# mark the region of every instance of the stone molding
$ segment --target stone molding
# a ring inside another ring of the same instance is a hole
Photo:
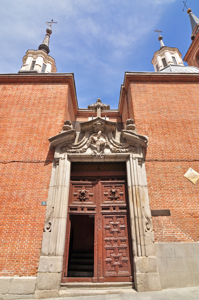
[[[182,74],[176,73],[172,73],[152,72],[126,72],[124,77],[124,81],[122,85],[121,86],[119,102],[118,109],[120,114],[122,114],[122,110],[123,104],[125,100],[126,92],[131,88],[131,84],[138,82],[142,83],[143,82],[145,84],[149,82],[167,82],[170,84],[174,82],[187,82],[185,83],[192,82],[198,82],[199,80],[199,74],[197,73],[186,73]]]

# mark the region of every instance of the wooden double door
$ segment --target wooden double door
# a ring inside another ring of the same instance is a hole
[[[85,178],[72,177],[70,185],[70,190],[68,212],[64,261],[62,277],[62,282],[111,282],[132,281],[132,256],[130,230],[128,215],[128,203],[126,193],[126,182],[125,177],[108,177],[104,176],[96,177],[97,176],[90,177]]]

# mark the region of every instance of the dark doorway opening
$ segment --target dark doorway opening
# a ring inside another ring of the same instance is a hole
[[[69,251],[68,270],[67,277],[94,277],[94,215],[70,215],[71,224],[71,228],[70,241]]]

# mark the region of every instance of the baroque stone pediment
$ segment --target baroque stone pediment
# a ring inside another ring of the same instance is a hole
[[[98,117],[89,121],[83,122],[80,124],[81,128],[81,135],[78,133],[68,125],[69,127],[57,135],[49,139],[51,148],[59,146],[59,153],[65,153],[72,154],[84,153],[88,155],[91,155],[97,158],[103,158],[106,154],[117,153],[133,153],[138,152],[138,147],[147,148],[148,138],[145,136],[139,135],[135,131],[124,129],[118,135],[122,138],[118,139],[120,140],[114,138],[114,134],[116,130],[116,122],[107,121],[101,118],[102,117]],[[65,124],[62,129],[66,128]],[[81,136],[80,141],[77,139]],[[123,140],[121,143],[121,139]]]
[[[85,131],[92,132],[100,132],[98,131],[105,132],[114,132],[116,129],[116,122],[109,121],[104,119],[100,117],[98,117],[91,120],[85,122],[81,122],[80,124],[81,132],[87,132]]]

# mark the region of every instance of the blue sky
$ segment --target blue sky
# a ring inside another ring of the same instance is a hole
[[[120,87],[123,82],[125,71],[154,71],[151,62],[154,52],[159,49],[158,35],[153,31],[157,29],[162,30],[163,40],[166,46],[178,47],[183,57],[191,43],[191,28],[188,13],[182,11],[184,1],[178,0],[79,0],[42,0],[38,1],[24,0],[2,0],[1,4],[0,17],[0,38],[1,42],[0,53],[0,73],[17,73],[22,66],[22,58],[25,54],[27,49],[37,49],[44,37],[46,28],[45,22],[53,19],[58,22],[54,27],[56,31],[52,34],[50,42],[50,55],[56,59],[57,72],[74,73],[79,107],[84,108],[93,103],[99,98],[106,104],[110,104],[111,108],[118,108]],[[192,10],[195,15],[199,17],[199,0],[188,0],[187,4]]]

